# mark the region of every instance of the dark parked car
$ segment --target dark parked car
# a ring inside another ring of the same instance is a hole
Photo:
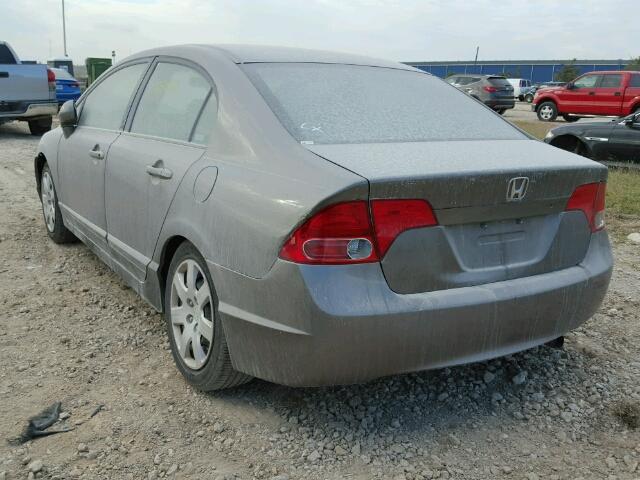
[[[557,147],[600,161],[612,160],[617,161],[627,161],[640,162],[640,112],[621,119],[616,119],[609,121],[580,123],[558,127],[550,131],[545,138],[545,142]]]
[[[483,103],[502,115],[507,109],[513,109],[515,105],[514,88],[505,76],[487,75],[454,75],[446,79],[446,81]]]
[[[81,95],[81,90],[79,81],[76,79],[68,72],[64,69],[58,68],[49,68],[55,74],[56,90],[56,97],[59,105],[60,105],[69,100],[77,100]]]
[[[524,100],[528,103],[532,103],[536,92],[544,88],[557,87],[561,87],[567,84],[565,82],[547,82],[543,83],[532,86],[528,93],[524,94]]]
[[[612,257],[604,219],[607,167],[535,140],[440,79],[406,65],[346,54],[276,47],[187,45],[149,50],[125,59],[99,77],[76,103],[66,101],[59,113],[60,126],[42,137],[34,165],[46,230],[54,243],[80,239],[155,308],[164,313],[173,357],[186,379],[201,390],[223,389],[246,381],[252,376],[289,385],[306,386],[361,382],[386,375],[479,361],[524,350],[552,341],[582,324],[600,308],[612,272]]]

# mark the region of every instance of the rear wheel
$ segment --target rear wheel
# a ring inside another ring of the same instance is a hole
[[[40,194],[42,206],[43,216],[49,237],[56,243],[61,244],[73,242],[76,238],[64,225],[51,172],[47,164],[45,164],[42,171],[40,185]]]
[[[569,115],[564,115],[562,116],[565,121],[571,123],[575,122],[579,120],[579,117],[577,117]]]
[[[557,107],[554,102],[547,101],[539,105],[537,109],[537,115],[539,120],[544,121],[553,121],[557,118],[558,114]]]
[[[165,290],[165,317],[173,356],[177,366],[187,381],[197,388],[204,391],[218,390],[232,387],[248,382],[252,378],[233,369],[218,309],[218,300],[205,260],[191,243],[185,242],[176,251],[169,268]]]
[[[532,103],[534,96],[531,94],[526,94],[524,98],[524,100],[528,103]]]
[[[495,111],[501,115],[503,115],[505,113],[506,109],[499,109]]]
[[[28,121],[29,128],[32,135],[37,136],[42,135],[47,132],[51,130],[52,124],[52,117],[47,117],[45,118],[37,119]]]

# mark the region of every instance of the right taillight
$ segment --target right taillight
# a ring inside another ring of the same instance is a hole
[[[484,86],[483,88],[486,92],[493,93],[497,92],[498,90],[498,88],[491,86]]]
[[[52,70],[47,68],[47,75],[48,87],[51,92],[54,92],[56,89],[56,79],[55,74]]]
[[[565,211],[579,210],[584,213],[589,223],[592,232],[599,231],[605,227],[605,206],[606,182],[600,182],[581,185],[575,189],[568,202]]]

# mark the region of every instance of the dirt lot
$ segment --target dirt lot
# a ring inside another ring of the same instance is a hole
[[[37,143],[22,124],[0,125],[0,366],[0,480],[36,478],[136,479],[171,478],[196,479],[357,479],[380,478],[415,479],[640,479],[640,440],[640,245],[631,244],[624,236],[615,235],[616,267],[610,291],[600,312],[582,328],[569,335],[563,351],[543,347],[506,358],[461,367],[388,378],[368,384],[343,388],[293,389],[258,381],[225,393],[201,394],[188,387],[173,365],[162,320],[81,244],[59,247],[47,239],[35,190],[31,164]],[[57,426],[72,426],[75,430],[14,447],[4,441],[19,435],[28,417],[58,400],[69,417]],[[100,404],[104,410],[88,418]]]

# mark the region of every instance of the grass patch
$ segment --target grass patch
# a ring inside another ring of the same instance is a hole
[[[512,123],[524,130],[535,137],[539,139],[543,139],[549,130],[550,130],[558,125],[554,123],[548,123],[537,121],[513,121]]]
[[[621,421],[627,427],[634,430],[640,427],[640,407],[638,404],[627,401],[623,401],[614,405],[612,411],[613,415]]]
[[[640,171],[635,170],[615,169],[610,169],[607,187],[607,209],[616,214],[640,216]]]

